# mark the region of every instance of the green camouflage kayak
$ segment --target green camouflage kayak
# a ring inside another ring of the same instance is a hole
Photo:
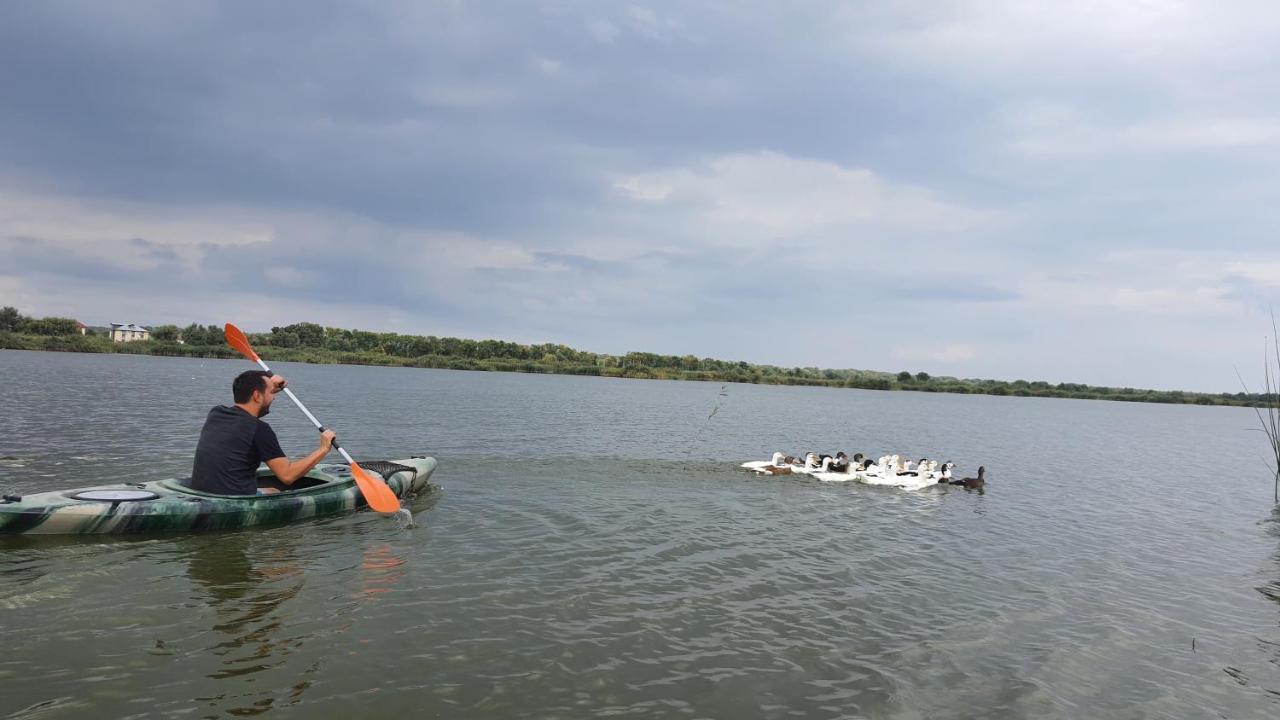
[[[367,505],[346,464],[321,464],[286,489],[265,468],[259,469],[259,487],[282,489],[280,493],[251,496],[226,495],[201,492],[186,486],[187,480],[174,479],[29,494],[25,496],[5,495],[0,502],[0,534],[59,534],[122,533],[218,530],[281,523],[358,509]],[[417,457],[403,460],[359,463],[366,472],[380,474],[398,498],[437,490],[428,481],[437,464],[434,458]]]

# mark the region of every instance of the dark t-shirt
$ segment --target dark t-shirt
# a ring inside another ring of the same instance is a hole
[[[202,429],[193,464],[191,488],[206,492],[240,495],[253,495],[257,493],[256,471],[262,462],[285,456],[279,445],[276,434],[268,424],[239,407],[233,406],[215,406],[209,413]]]

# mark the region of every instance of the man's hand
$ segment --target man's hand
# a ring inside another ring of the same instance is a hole
[[[280,393],[287,385],[287,380],[283,377],[277,374],[271,376],[269,379],[269,387],[271,387],[273,393]]]
[[[336,437],[336,433],[332,430],[326,430],[321,433],[321,441],[320,446],[327,450],[331,448]]]

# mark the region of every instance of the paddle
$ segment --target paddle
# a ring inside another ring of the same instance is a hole
[[[377,512],[386,514],[397,513],[402,508],[399,499],[387,484],[380,479],[376,480],[365,473],[345,449],[341,447],[335,439],[332,445],[348,462],[357,485],[370,507]],[[264,371],[271,373],[270,369],[251,347],[245,334],[233,324],[227,323],[225,327],[225,336],[229,345],[250,360],[258,364]],[[288,396],[321,433],[326,430],[319,421],[303,404],[287,386],[284,391]]]

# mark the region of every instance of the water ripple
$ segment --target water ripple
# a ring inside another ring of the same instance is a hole
[[[0,715],[19,718],[276,715],[314,718],[405,714],[459,717],[1084,717],[1095,718],[1274,717],[1280,707],[1280,512],[1271,512],[1269,479],[1202,471],[1203,456],[1247,457],[1255,448],[1246,415],[1227,409],[730,386],[731,402],[705,424],[720,386],[385,369],[287,366],[298,391],[342,386],[368,402],[365,416],[321,392],[310,405],[371,456],[431,451],[448,492],[416,506],[414,529],[364,513],[260,531],[139,539],[5,539],[0,554],[0,619],[11,631],[0,668]],[[185,472],[200,419],[243,363],[142,358],[88,359],[30,354],[70,383],[96,388],[101,397],[66,404],[0,372],[16,407],[40,408],[4,430],[0,484],[23,492]],[[760,478],[736,469],[739,461],[808,448],[871,452],[912,450],[990,472],[984,495],[943,486],[915,493],[800,478]],[[315,443],[306,421],[282,412],[271,418],[290,450]],[[159,382],[189,390],[182,404],[145,393]]]

